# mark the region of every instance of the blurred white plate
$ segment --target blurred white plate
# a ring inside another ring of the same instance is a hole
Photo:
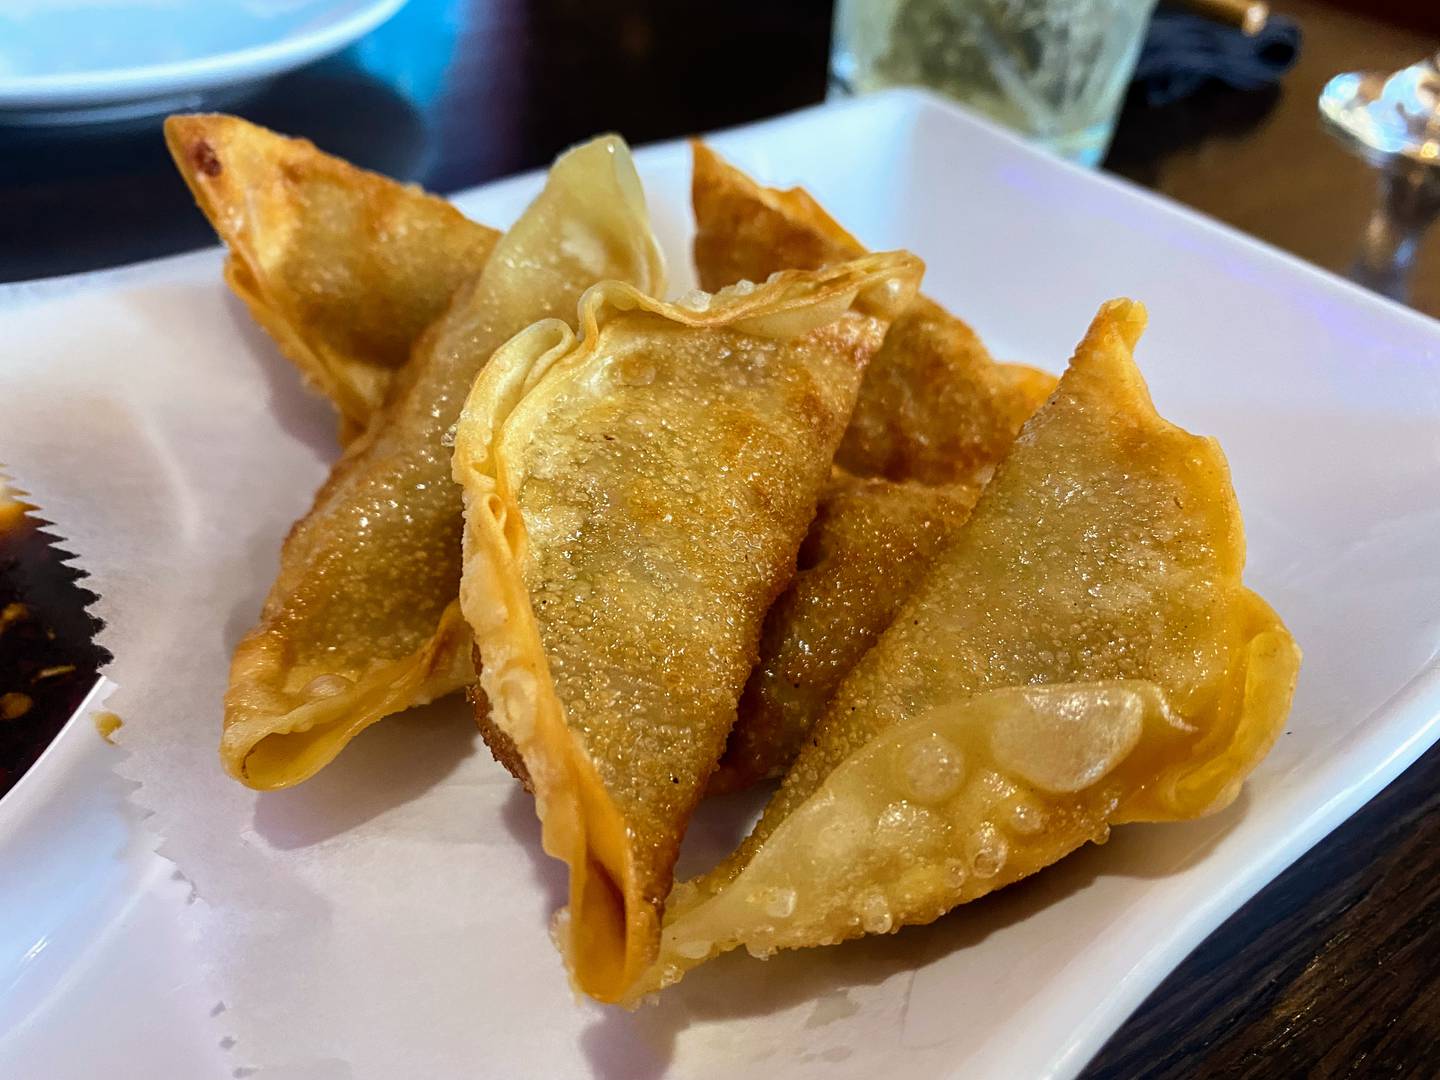
[[[0,124],[70,123],[120,119],[198,106],[207,92],[271,77],[340,50],[393,15],[406,0],[5,0],[0,5]]]
[[[422,714],[373,726],[323,775],[235,823],[237,846],[366,874],[374,826],[347,811],[383,780],[405,873],[385,871],[383,897],[399,910],[460,906],[473,913],[473,932],[436,935],[407,917],[356,921],[348,896],[328,895],[314,935],[356,983],[299,996],[249,970],[251,1008],[271,1007],[273,1023],[226,1059],[196,974],[204,962],[243,966],[251,958],[179,941],[165,866],[138,844],[108,838],[83,857],[51,864],[43,852],[84,848],[88,838],[134,835],[121,810],[102,801],[83,806],[85,769],[113,752],[83,729],[37,767],[32,798],[0,802],[0,1076],[228,1076],[232,1066],[288,1061],[283,1077],[512,1076],[858,1078],[862,1076],[1070,1078],[1162,978],[1226,916],[1413,761],[1440,734],[1440,325],[1117,180],[1063,164],[934,98],[905,91],[807,111],[716,136],[716,147],[769,184],[803,183],[872,247],[913,246],[928,262],[927,290],[976,325],[998,356],[1060,368],[1101,300],[1124,293],[1145,299],[1152,319],[1138,356],[1163,414],[1224,443],[1247,522],[1250,582],[1284,615],[1307,654],[1289,729],[1229,811],[1185,826],[1127,827],[1033,879],[921,929],[758,963],[741,954],[699,969],[653,1007],[631,1015],[572,1000],[545,930],[555,871],[538,853],[528,800],[475,743],[463,715]],[[85,364],[134,355],[176,369],[192,362],[195,342],[222,353],[237,385],[264,364],[267,381],[234,400],[237,430],[250,431],[269,457],[249,470],[319,479],[334,425],[224,293],[216,251],[72,281],[0,290],[0,341],[85,377]],[[678,289],[689,285],[688,151],[673,142],[636,156]],[[218,612],[263,594],[271,561],[220,552],[230,570],[204,582]],[[511,221],[541,182],[529,174],[458,196],[465,211],[496,226]],[[198,437],[179,400],[146,418],[184,486],[186,442]],[[440,807],[471,842],[463,859],[408,825]],[[201,756],[210,763],[220,690],[207,688]],[[202,634],[154,643],[167,656],[187,656]],[[272,553],[288,522],[244,542]],[[130,694],[173,692],[171,674]],[[713,821],[702,821],[690,839],[714,842]],[[216,798],[235,795],[215,769]],[[184,1031],[186,1042],[136,1033]]]

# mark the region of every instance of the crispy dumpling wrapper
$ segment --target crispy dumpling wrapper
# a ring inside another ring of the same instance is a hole
[[[711,786],[712,794],[740,789],[763,779],[780,776],[793,760],[843,678],[889,625],[898,607],[915,588],[934,554],[958,533],[980,493],[975,485],[933,486],[854,477],[837,472],[828,485],[799,554],[796,576],[766,616],[758,661],[741,696],[736,723]]]
[[[479,276],[500,233],[471,221],[445,201],[319,151],[307,140],[282,136],[236,117],[216,114],[171,115],[165,123],[166,144],[197,202],[229,250],[225,273],[231,287],[311,384],[332,400],[341,413],[343,442],[358,434],[380,406],[417,340],[445,311],[456,291]]]
[[[1241,584],[1244,533],[1225,461],[1215,441],[1190,435],[1157,415],[1130,353],[1145,320],[1140,305],[1118,300],[1102,308],[1051,401],[1030,422],[954,543],[941,554],[887,632],[846,679],[751,836],[712,874],[677,888],[667,911],[661,959],[636,991],[665,985],[708,957],[742,944],[762,955],[774,949],[829,943],[928,920],[1055,861],[1086,841],[1103,841],[1114,823],[1194,818],[1226,806],[1284,726],[1298,670],[1299,650],[1274,611]]]
[[[825,568],[801,573],[767,620],[759,665],[747,687],[713,791],[730,791],[784,772],[844,675],[885,628],[934,551],[932,523],[957,524],[954,493],[977,490],[1005,454],[1021,425],[1055,388],[1055,376],[1027,366],[995,363],[973,331],[933,302],[920,296],[892,325],[881,351],[869,367],[836,462],[854,476],[894,480],[895,484],[850,480],[831,511],[824,501],[806,548],[834,548]],[[856,256],[865,249],[805,191],[765,189],[695,141],[692,195],[697,225],[693,251],[702,286],[713,289],[740,279],[761,280],[780,268],[813,268]],[[951,491],[926,491],[920,484]]]
[[[889,316],[912,296],[922,265],[910,254],[878,255],[818,273],[783,275],[758,288],[702,296],[685,306],[657,302],[630,287],[606,282],[587,293],[580,308],[580,339],[559,320],[537,324],[501,348],[475,384],[457,430],[453,473],[465,491],[466,523],[461,603],[482,657],[480,676],[494,726],[514,742],[534,789],[545,850],[570,867],[570,904],[558,936],[577,987],[603,1001],[617,1000],[655,959],[661,915],[681,836],[723,749],[739,695],[753,663],[763,615],[788,580],[867,362],[879,345]]]
[[[816,268],[865,255],[866,247],[832,218],[810,194],[800,187],[783,190],[762,187],[698,140],[692,140],[692,202],[697,228],[693,243],[693,255],[701,288],[714,291],[742,280],[762,281],[778,270]]]
[[[387,404],[336,464],[309,514],[295,526],[282,548],[280,572],[255,628],[239,643],[232,664],[220,754],[229,772],[252,787],[267,789],[296,784],[324,766],[360,730],[386,715],[458,690],[474,681],[469,630],[459,611],[461,498],[450,477],[448,437],[475,376],[500,344],[536,320],[573,313],[582,292],[599,279],[621,279],[647,291],[663,291],[663,265],[649,226],[639,181],[623,141],[611,135],[563,154],[552,169],[545,188],[500,242],[482,274],[425,336]]]
[[[995,363],[971,327],[925,297],[920,297],[894,322],[883,347],[867,369],[854,414],[835,461],[850,474],[934,483],[985,483],[1024,422],[1055,388],[1054,375],[1022,365]],[[702,288],[715,289],[742,279],[761,281],[777,270],[813,268],[855,257],[865,249],[800,188],[785,191],[763,188],[698,141],[692,143],[694,163],[692,197],[697,226],[693,252]]]
[[[869,370],[853,415],[835,463],[854,473],[934,484],[987,481],[1029,416],[1048,398],[1056,383],[1053,375],[1027,366],[995,363],[974,330],[933,301],[921,296],[894,325],[881,352]]]

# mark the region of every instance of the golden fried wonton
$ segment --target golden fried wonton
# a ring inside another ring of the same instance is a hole
[[[505,345],[476,382],[457,428],[454,475],[465,491],[466,527],[461,602],[483,659],[480,677],[495,725],[518,749],[534,789],[546,851],[569,864],[571,887],[561,944],[578,988],[602,1000],[616,1001],[654,960],[680,838],[720,756],[741,689],[754,662],[763,615],[788,579],[867,363],[895,309],[914,295],[920,261],[904,253],[873,256],[821,272],[783,275],[758,288],[731,290],[680,306],[651,300],[633,288],[607,282],[586,294],[580,309],[581,338],[558,320],[538,324]]]
[[[801,188],[782,190],[761,187],[698,139],[692,141],[692,202],[697,228],[692,247],[700,288],[714,291],[742,280],[761,281],[780,269],[810,269],[863,256],[866,247],[834,220],[810,194]]]
[[[1244,535],[1225,460],[1216,442],[1186,433],[1157,415],[1130,353],[1145,321],[1140,305],[1116,300],[1102,307],[1051,401],[1031,420],[953,544],[942,552],[888,631],[846,679],[752,835],[730,859],[695,883],[678,886],[667,911],[661,960],[637,989],[667,984],[707,957],[743,944],[755,952],[828,943],[926,921],[1050,864],[1087,841],[1103,841],[1114,823],[1188,819],[1226,806],[1284,726],[1298,669],[1299,650],[1274,611],[1241,584]]]
[[[920,296],[905,314],[896,319],[882,349],[867,370],[854,414],[835,461],[852,474],[931,483],[984,483],[1008,449],[1018,429],[1054,387],[1054,376],[1025,366],[995,363],[973,330],[932,301]],[[741,279],[761,281],[779,269],[808,269],[855,257],[865,249],[800,188],[785,191],[763,188],[698,141],[692,143],[694,163],[692,198],[697,226],[694,255],[702,287],[714,289]]]
[[[301,372],[339,408],[344,442],[358,434],[383,402],[398,369],[406,363],[416,340],[446,309],[457,289],[477,278],[500,234],[469,220],[447,202],[319,151],[308,140],[285,137],[231,115],[172,115],[165,123],[165,141],[200,207],[229,249],[226,280]]]
[[[1030,367],[995,363],[974,331],[934,302],[921,296],[894,325],[879,356],[870,368],[835,463],[854,473],[936,484],[959,482],[985,483],[1006,454],[1022,425],[1055,388],[1054,376]]]
[[[959,532],[980,492],[974,485],[933,486],[858,478],[837,472],[822,496],[815,519],[800,550],[796,577],[767,614],[760,644],[760,657],[741,698],[737,721],[711,786],[712,793],[736,790],[785,771],[844,676],[876,640],[923,575],[936,551]]]
[[[582,292],[599,279],[622,279],[646,291],[663,291],[663,266],[649,226],[640,185],[623,140],[604,136],[560,157],[543,191],[495,248],[495,257],[423,339],[386,406],[338,461],[309,514],[296,525],[284,544],[280,571],[257,625],[236,648],[226,700],[221,755],[230,773],[255,788],[278,788],[299,782],[321,768],[360,730],[382,717],[464,687],[474,680],[469,631],[459,611],[461,498],[450,478],[448,437],[475,376],[504,340],[537,320],[572,314]]]
[[[837,464],[858,477],[890,478],[903,486],[852,484],[815,526],[829,533],[827,541],[813,535],[807,546],[834,546],[836,556],[822,569],[802,574],[768,619],[758,667],[746,692],[713,790],[731,790],[784,771],[835,687],[888,622],[934,549],[942,525],[958,525],[954,492],[926,491],[917,484],[974,491],[987,480],[1024,421],[1055,387],[1055,377],[1035,368],[994,363],[973,330],[931,301],[920,296],[892,325],[882,349],[867,370],[852,418],[837,455]],[[692,196],[697,224],[694,253],[702,286],[716,288],[739,279],[762,280],[777,269],[817,267],[856,256],[865,249],[800,188],[783,191],[763,188],[695,141]]]

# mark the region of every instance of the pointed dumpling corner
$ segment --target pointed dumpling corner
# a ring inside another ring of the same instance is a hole
[[[460,490],[450,481],[449,435],[474,378],[505,339],[539,319],[573,316],[581,294],[598,280],[620,279],[647,293],[663,291],[663,264],[649,224],[641,186],[624,141],[610,135],[583,145],[558,158],[541,193],[496,246],[497,255],[421,342],[404,379],[360,439],[350,445],[282,548],[280,571],[255,627],[240,641],[232,662],[220,750],[228,772],[252,787],[270,789],[301,782],[325,765],[360,731],[380,718],[466,687],[474,680],[470,631],[459,611],[462,512]]]
[[[343,442],[359,434],[380,406],[422,332],[444,313],[459,288],[479,276],[500,233],[471,221],[446,201],[322,152],[307,140],[283,136],[234,116],[219,114],[175,114],[165,120],[165,137],[176,166],[228,251],[225,279],[289,359],[341,412]]]
[[[800,574],[768,618],[759,663],[743,698],[714,790],[732,790],[785,771],[842,677],[886,625],[941,540],[965,519],[957,499],[972,499],[1010,447],[1023,422],[1055,390],[1055,376],[1023,365],[996,363],[971,327],[922,295],[894,320],[879,353],[869,366],[835,461],[847,474],[824,500],[805,549],[832,551],[824,565]],[[697,229],[693,252],[701,283],[710,288],[742,279],[758,281],[779,270],[815,268],[853,257],[865,249],[804,190],[764,188],[699,141],[693,143],[692,199]],[[869,571],[881,581],[877,588],[853,580]],[[901,554],[899,569],[882,571]]]
[[[932,300],[920,295],[897,320],[867,371],[852,419],[835,462],[854,475],[929,483],[984,483],[1007,450],[1022,424],[1054,389],[1055,377],[1026,365],[995,363],[974,329]],[[696,220],[694,255],[698,275],[705,288],[716,288],[743,279],[761,281],[777,270],[815,268],[858,256],[865,248],[801,188],[778,190],[761,186],[698,140],[693,143],[692,202]]]
[[[569,866],[571,888],[562,946],[577,986],[600,1000],[617,1001],[656,957],[661,916],[681,836],[718,760],[754,655],[764,613],[788,579],[867,363],[894,312],[912,296],[922,268],[918,259],[902,253],[873,256],[820,272],[783,274],[765,284],[669,305],[613,283],[595,287],[582,301],[579,338],[559,320],[536,324],[501,348],[473,388],[457,429],[453,474],[465,492],[466,520],[461,605],[478,643],[491,724],[513,742],[533,784],[546,850]]]
[[[756,952],[829,943],[922,922],[1034,872],[1123,822],[1189,819],[1228,805],[1285,724],[1298,671],[1299,649],[1275,613],[1242,583],[1243,532],[1226,462],[1216,442],[1189,434],[1157,415],[1131,354],[1146,320],[1140,304],[1116,300],[1102,307],[1050,402],[1031,420],[953,544],[940,554],[891,627],[845,680],[750,838],[711,874],[677,887],[668,905],[660,960],[636,990],[667,984],[704,959],[741,944]]]
[[[692,140],[692,200],[696,221],[693,254],[701,287],[713,291],[742,280],[761,281],[777,270],[818,268],[864,255],[866,247],[840,225],[807,191],[799,187],[786,190],[765,188],[720,157],[704,141]]]

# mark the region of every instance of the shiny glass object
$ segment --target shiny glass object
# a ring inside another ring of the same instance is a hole
[[[1376,167],[1379,179],[1378,198],[1348,276],[1359,283],[1403,302],[1407,301],[1415,258],[1422,239],[1440,215],[1440,52],[1396,72],[1356,71],[1337,75],[1325,85],[1318,102],[1325,127],[1349,149]]]
[[[1329,80],[1318,99],[1321,113],[1334,132],[1350,140],[1351,145],[1375,164],[1388,165],[1394,157],[1402,157],[1428,165],[1440,162],[1440,52],[1390,75],[1372,71],[1347,72]]]
[[[893,86],[927,86],[945,94],[1072,160],[1097,165],[1109,144],[1124,89],[1128,83],[1155,0],[837,0],[830,70],[832,95],[856,94]]]

